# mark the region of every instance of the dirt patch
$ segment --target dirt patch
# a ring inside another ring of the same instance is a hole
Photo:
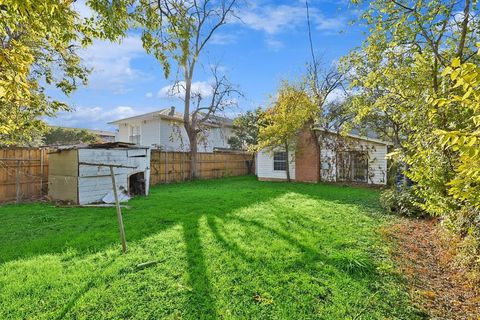
[[[457,319],[480,320],[480,290],[468,282],[464,271],[454,265],[454,252],[451,245],[447,241],[443,240],[442,233],[438,220],[425,220],[402,219],[385,229],[384,236],[396,243],[393,254],[402,275],[405,275],[409,284],[411,297],[418,305],[434,319]]]

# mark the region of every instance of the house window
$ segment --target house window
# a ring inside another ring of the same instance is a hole
[[[274,155],[274,170],[277,171],[286,171],[287,169],[287,152],[275,152]]]
[[[130,129],[129,142],[131,143],[140,144],[140,136],[141,138],[140,131],[140,126],[131,126]]]
[[[344,181],[367,182],[368,174],[368,156],[366,152],[352,151],[337,152],[337,181]]]

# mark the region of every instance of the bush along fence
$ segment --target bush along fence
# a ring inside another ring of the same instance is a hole
[[[48,148],[9,148],[0,150],[0,202],[23,202],[41,199],[47,194],[48,182]],[[211,153],[199,153],[197,157],[198,161],[198,179],[212,179],[233,176],[239,176],[253,173],[253,156],[247,153],[237,152],[215,152]],[[151,150],[151,174],[150,184],[152,185],[190,180],[189,152],[166,152],[158,150]]]

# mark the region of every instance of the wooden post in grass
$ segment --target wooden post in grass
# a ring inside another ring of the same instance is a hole
[[[20,166],[21,160],[17,160],[16,163],[16,204],[19,204],[20,202]]]
[[[119,201],[117,192],[116,183],[113,167],[111,164],[109,167],[112,180],[112,184],[114,195],[116,207],[117,216],[121,241],[122,247],[122,251],[125,253],[127,249],[126,242],[125,234],[122,215]]]
[[[114,194],[116,209],[120,235],[122,246],[122,251],[125,253],[127,249],[126,240],[121,209],[119,201],[118,196],[115,177],[113,168],[129,168],[133,169],[138,168],[133,166],[123,165],[109,164],[99,163],[79,162],[80,165],[100,166],[109,167],[112,181],[112,185]]]

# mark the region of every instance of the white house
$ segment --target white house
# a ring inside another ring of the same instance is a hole
[[[391,143],[377,139],[351,134],[342,136],[337,133],[323,129],[317,127],[315,135],[309,130],[301,131],[299,142],[296,149],[288,154],[291,180],[306,182],[317,182],[321,181],[332,182],[355,182],[380,185],[387,184],[387,150]],[[256,155],[256,172],[259,180],[287,180],[287,153],[282,150],[267,151],[263,150]],[[319,143],[315,142],[318,138]]]
[[[166,151],[189,151],[189,142],[187,134],[183,124],[183,114],[175,111],[174,106],[157,111],[118,120],[108,123],[118,125],[118,132],[117,141],[122,142],[130,142],[140,145],[156,147]],[[208,123],[208,128],[198,142],[198,152],[211,152],[216,148],[229,148],[228,140],[232,133],[232,122],[229,118],[215,117]]]

